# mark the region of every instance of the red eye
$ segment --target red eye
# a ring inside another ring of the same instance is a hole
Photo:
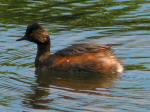
[[[33,33],[32,33],[28,36],[32,37],[33,35]]]

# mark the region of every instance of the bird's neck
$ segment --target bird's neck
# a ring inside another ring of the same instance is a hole
[[[35,61],[35,66],[39,66],[45,63],[48,59],[50,55],[50,39],[47,43],[41,44],[37,44],[37,53]]]

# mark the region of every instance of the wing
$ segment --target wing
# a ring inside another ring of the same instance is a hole
[[[69,47],[59,51],[55,53],[56,55],[65,56],[76,56],[81,55],[87,53],[97,53],[101,51],[107,51],[111,52],[111,46],[107,45],[103,45],[91,44],[85,43],[83,44],[76,44],[69,46]]]

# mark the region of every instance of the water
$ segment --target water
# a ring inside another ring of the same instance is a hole
[[[150,108],[150,52],[150,37],[149,39],[150,31],[150,0],[72,0],[55,0],[51,1],[29,0],[10,0],[12,1],[1,0],[0,3],[0,112],[62,112],[117,112],[149,112]],[[53,53],[74,43],[89,42],[107,44],[114,44],[113,49],[119,58],[123,60],[125,64],[125,71],[120,79],[87,79],[50,77],[43,74],[35,74],[34,61],[36,50],[36,46],[28,42],[16,42],[15,40],[24,34],[27,24],[31,23],[34,21],[39,22],[47,28],[51,36],[52,46],[51,48]]]

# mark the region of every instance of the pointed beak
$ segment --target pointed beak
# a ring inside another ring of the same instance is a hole
[[[27,37],[25,36],[22,37],[16,40],[17,41],[27,40]]]

